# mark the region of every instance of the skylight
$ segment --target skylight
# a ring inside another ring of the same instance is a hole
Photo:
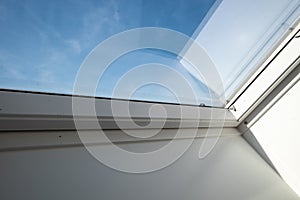
[[[195,39],[206,51],[218,70],[223,82],[222,86],[209,82],[195,73],[194,68],[179,57],[171,53],[155,49],[147,49],[134,51],[122,56],[114,62],[111,65],[99,82],[95,95],[100,97],[129,98],[121,93],[113,94],[114,86],[121,77],[136,66],[151,63],[159,63],[170,67],[187,80],[196,94],[197,101],[208,106],[224,106],[226,98],[230,97],[238,87],[257,66],[261,60],[283,36],[299,15],[299,0],[264,1],[212,0],[199,0],[187,1],[183,0],[142,1],[91,1],[68,1],[23,1],[19,2],[9,1],[0,1],[0,88],[68,94],[72,94],[74,82],[78,71],[85,58],[97,45],[115,34],[135,28],[148,27],[160,27],[177,31]],[[186,96],[180,98],[168,88],[155,84],[148,84],[133,91],[127,91],[132,94],[130,99],[187,104],[194,104],[192,97]],[[159,70],[157,73],[149,73],[141,76],[154,77],[164,79],[168,78],[180,86],[180,82],[169,74]],[[187,44],[182,49],[183,55],[187,55],[191,47]],[[201,66],[203,70],[209,71],[208,66]]]
[[[223,81],[224,96],[228,101],[236,91],[247,78],[272,51],[274,47],[278,44],[285,34],[289,33],[290,29],[300,17],[300,0],[285,0],[277,1],[269,0],[261,1],[245,0],[241,1],[235,0],[224,0],[220,5],[208,21],[205,26],[195,32],[193,38],[204,47],[215,64]],[[221,87],[219,86],[210,86],[208,87]]]

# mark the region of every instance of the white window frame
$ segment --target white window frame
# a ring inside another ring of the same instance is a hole
[[[283,81],[292,71],[299,64],[300,60],[300,38],[298,38],[300,34],[300,25],[299,20],[290,29],[291,31],[266,59],[254,73],[250,77],[235,94],[231,100],[227,103],[225,107],[231,110],[233,114],[240,123]]]
[[[148,128],[140,127],[140,129],[149,129],[161,128],[160,120],[166,120],[164,128],[179,128],[179,122],[181,122],[180,128],[223,127],[236,127],[237,123],[236,119],[228,109],[175,104],[137,101],[123,100],[119,99],[99,98],[95,97],[95,107],[98,119],[101,124],[101,129],[118,129],[116,122],[121,123],[126,129],[137,129],[137,127],[132,127],[130,122],[133,118],[135,122],[145,123],[149,123],[149,109],[153,106],[159,105],[164,107],[168,113],[171,113],[171,118],[164,119],[165,117],[163,114],[159,113],[151,117],[151,121],[155,122]],[[72,108],[72,95],[66,95],[35,92],[8,90],[2,89],[0,92],[1,103],[0,108],[0,131],[35,130],[75,130]],[[113,114],[110,108],[112,103],[120,108],[128,106],[128,102],[132,106],[130,110],[130,116],[126,113],[119,112],[117,116]],[[91,120],[92,116],[78,116],[77,119],[87,122]],[[80,99],[94,99],[94,97],[80,96],[74,96]],[[193,112],[200,112],[200,118],[194,118]],[[191,113],[191,115],[186,115],[182,119],[181,112],[187,113]],[[196,127],[195,122],[199,122]]]
[[[203,128],[236,128],[263,100],[297,65],[300,53],[298,49],[300,39],[294,37],[299,36],[300,24],[296,23],[291,32],[267,59],[263,63],[258,69],[247,81],[224,108],[218,108],[193,105],[185,105],[166,103],[113,99],[97,97],[75,96],[80,99],[95,99],[95,107],[98,121],[102,124],[100,128],[108,130],[118,130],[119,128],[117,124],[121,123],[126,129],[152,129],[161,128],[161,121],[166,120],[163,129],[173,129],[184,128],[188,129]],[[55,94],[40,92],[20,91],[16,90],[0,89],[0,131],[40,131],[75,130],[72,108],[72,95]],[[149,123],[149,108],[157,105],[163,106],[170,113],[172,113],[171,118],[165,119],[163,115],[159,114],[151,116],[152,126],[136,128],[131,126],[131,120],[140,123]],[[128,105],[129,102],[132,106],[130,116],[126,113],[119,113],[119,116],[113,115],[111,109],[112,102],[121,108]],[[200,117],[196,118],[192,115],[182,118],[180,110],[186,113],[200,112]],[[88,123],[92,116],[79,116],[79,119]],[[265,79],[270,76],[272,79]],[[88,125],[85,129],[89,130]]]

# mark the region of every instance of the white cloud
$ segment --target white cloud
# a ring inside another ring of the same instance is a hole
[[[76,40],[67,40],[66,43],[71,47],[72,51],[76,53],[76,54],[80,54],[82,50],[81,47],[80,42]]]
[[[3,77],[7,77],[11,79],[18,80],[22,80],[26,79],[26,76],[19,70],[12,67],[5,67],[4,71],[5,69],[5,71],[3,75],[5,76]]]
[[[39,73],[36,79],[36,81],[41,82],[55,82],[55,77],[54,73],[48,70],[41,69],[43,70],[39,70]]]
[[[123,25],[120,22],[119,7],[118,2],[112,1],[107,1],[105,6],[101,6],[93,8],[93,9],[86,13],[86,14],[83,18],[82,30],[83,30],[81,41],[84,41],[85,46],[89,49],[94,47],[95,43],[97,43],[117,32],[120,31]]]

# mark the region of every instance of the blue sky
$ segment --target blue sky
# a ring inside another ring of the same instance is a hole
[[[100,1],[96,0],[84,1],[62,1],[58,0],[50,1],[26,0],[22,1],[2,0],[0,6],[0,88],[5,88],[62,93],[71,93],[76,74],[83,60],[94,47],[102,41],[112,35],[129,29],[140,27],[162,27],[175,30],[191,36],[216,0],[192,0],[188,1],[184,0],[162,0],[158,1],[138,0],[109,0]],[[106,81],[102,83],[105,89],[100,86],[98,96],[109,96],[113,81],[135,65],[145,62],[157,62],[183,69],[177,61],[175,56],[164,56],[160,53],[156,54],[150,51],[138,52],[130,54],[128,58],[116,63],[106,75]],[[163,93],[170,96],[166,90],[148,87],[142,93],[157,93],[153,96]],[[174,101],[174,99],[165,99],[165,101]],[[136,63],[131,61],[140,58]]]
[[[0,0],[0,88],[4,88],[72,94],[74,80],[81,63],[91,50],[102,41],[117,33],[134,28],[143,27],[160,27],[172,29],[194,37],[199,44],[205,49],[215,64],[223,82],[223,86],[227,89],[225,95],[230,96],[244,79],[256,68],[258,64],[300,15],[300,0],[282,0],[278,1],[270,0],[225,0],[141,0],[72,0],[66,1],[54,0],[50,1],[42,0]],[[201,78],[195,78],[189,70],[175,56],[162,52],[146,50],[129,54],[119,59],[112,65],[103,78],[98,87],[97,95],[110,97],[115,83],[121,76],[136,65],[152,62],[160,63],[170,66],[187,78],[198,92],[198,98],[202,100],[209,97],[208,91]],[[165,88],[155,86],[145,87],[135,93],[135,99],[166,101],[174,102],[177,98]],[[205,25],[199,31],[199,25],[210,10],[214,10]],[[144,76],[155,76],[156,74],[148,74]],[[212,9],[213,5],[219,5]]]

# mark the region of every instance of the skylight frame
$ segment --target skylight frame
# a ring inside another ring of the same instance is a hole
[[[234,114],[238,121],[242,121],[262,102],[283,79],[298,65],[299,61],[300,53],[299,48],[297,49],[298,45],[300,45],[300,41],[297,37],[299,36],[300,32],[300,17],[289,30],[290,31],[282,40],[265,59],[255,72],[251,75],[234,95],[232,99],[226,104],[225,108],[232,110]],[[282,63],[286,63],[283,67]]]
[[[128,129],[152,129],[161,128],[161,122],[165,121],[163,128],[209,128],[235,127],[238,125],[236,119],[228,109],[196,106],[192,105],[184,105],[164,103],[136,101],[105,98],[98,98],[83,96],[64,95],[38,92],[19,91],[9,90],[0,90],[0,97],[1,101],[0,110],[0,119],[3,123],[0,124],[0,131],[41,130],[75,130],[72,103],[72,98],[76,98],[80,100],[95,100],[96,117],[97,117],[102,129],[120,129],[116,123],[119,122]],[[169,113],[173,114],[168,118],[162,113],[157,113],[154,115],[149,116],[149,109],[154,106],[161,106]],[[127,107],[129,103],[131,107],[129,116],[127,112],[121,112],[116,115],[111,109],[111,106],[117,106],[121,108]],[[152,127],[132,127],[130,122],[132,121],[149,124],[149,120],[154,121]],[[78,119],[88,123],[89,120],[93,120],[94,116],[86,115],[81,116],[77,116]],[[194,112],[199,112],[201,117],[194,117]],[[189,114],[182,117],[182,112]],[[93,129],[87,126],[86,129],[90,130]]]

